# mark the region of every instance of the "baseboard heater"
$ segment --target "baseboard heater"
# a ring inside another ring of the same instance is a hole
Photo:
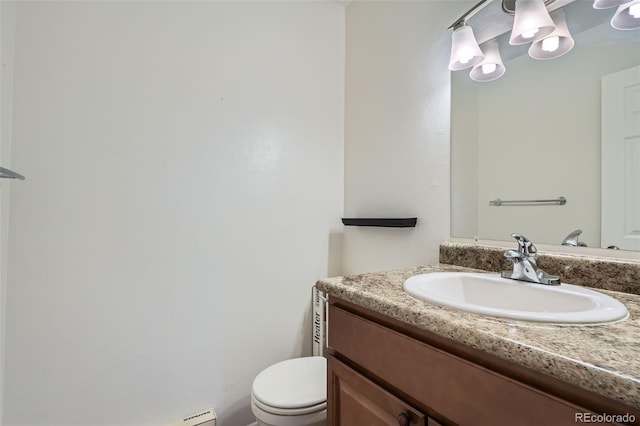
[[[180,421],[175,422],[166,426],[216,426],[216,422],[217,416],[213,408],[205,411],[188,416],[184,418]]]

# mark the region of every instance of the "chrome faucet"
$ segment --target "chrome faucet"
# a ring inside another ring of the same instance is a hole
[[[537,267],[537,249],[529,239],[522,235],[514,233],[510,235],[517,240],[518,246],[518,250],[507,250],[503,253],[505,257],[513,263],[513,270],[509,271],[502,271],[501,276],[505,278],[536,283],[548,285],[560,285],[560,277],[549,274]]]
[[[562,245],[567,246],[578,246],[585,247],[588,245],[583,242],[578,241],[578,238],[583,231],[580,229],[576,229],[578,230],[575,230],[569,234],[565,238],[562,242]]]

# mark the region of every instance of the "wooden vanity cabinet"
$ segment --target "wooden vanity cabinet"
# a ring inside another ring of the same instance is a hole
[[[422,425],[501,426],[531,425],[550,426],[577,425],[576,413],[634,414],[636,419],[640,419],[640,410],[562,382],[517,365],[336,298],[330,296],[329,317],[328,392],[328,426]],[[589,423],[594,424],[618,424],[614,423]]]

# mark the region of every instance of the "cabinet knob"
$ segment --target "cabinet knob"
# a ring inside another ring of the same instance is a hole
[[[410,426],[410,421],[409,416],[405,413],[400,413],[397,418],[399,426]]]

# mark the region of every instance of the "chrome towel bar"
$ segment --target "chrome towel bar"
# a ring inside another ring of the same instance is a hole
[[[1,167],[0,168],[0,178],[7,178],[12,179],[25,180],[24,176],[11,170]]]
[[[489,205],[495,206],[512,205],[566,205],[567,200],[564,196],[559,197],[554,199],[525,200],[503,200],[499,198],[490,201]]]

